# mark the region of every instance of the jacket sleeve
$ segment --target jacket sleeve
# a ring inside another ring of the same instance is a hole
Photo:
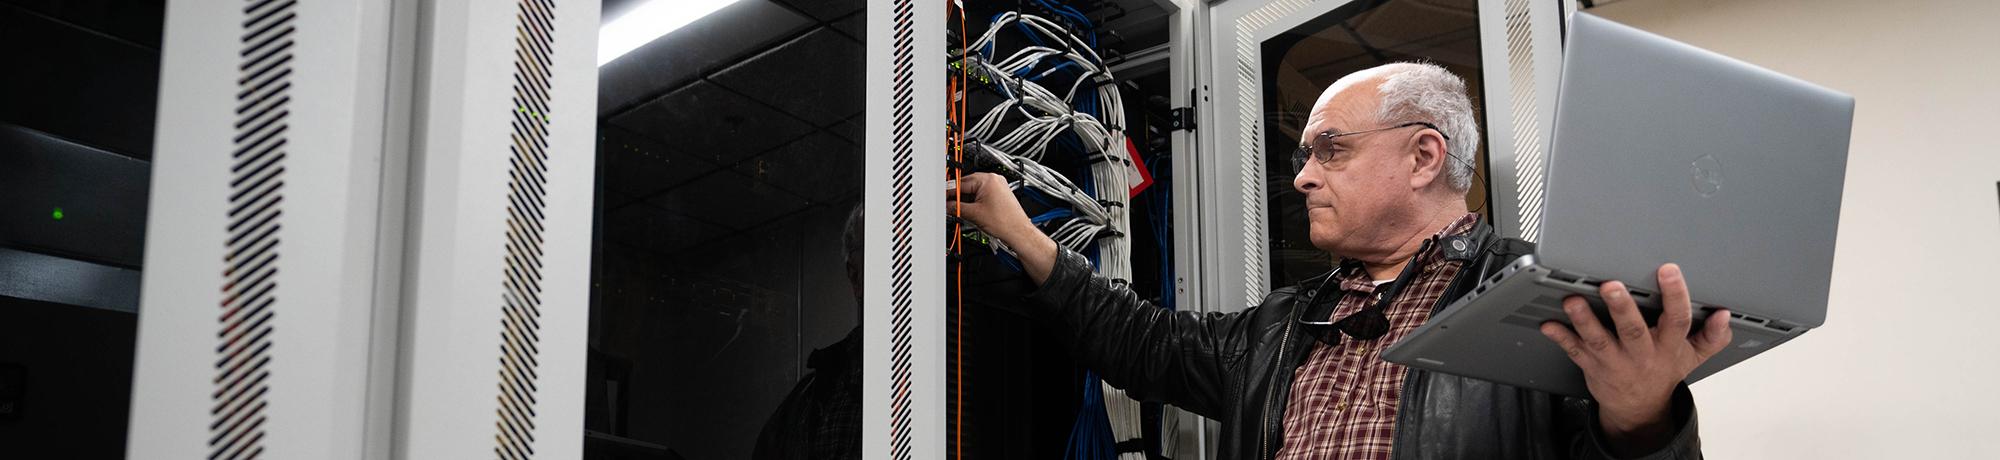
[[[1696,460],[1703,458],[1699,442],[1698,425],[1692,393],[1684,382],[1674,392],[1670,405],[1670,411],[1678,428],[1670,441],[1658,450],[1638,457],[1621,457],[1614,455],[1609,447],[1609,442],[1602,430],[1594,400],[1571,399],[1563,413],[1575,423],[1563,423],[1571,428],[1569,457],[1578,460]]]
[[[1248,350],[1250,316],[1257,310],[1225,314],[1168,311],[1142,300],[1124,284],[1091,273],[1088,262],[1080,255],[1062,248],[1050,277],[1031,295],[1037,315],[1057,327],[1077,359],[1112,385],[1125,390],[1136,399],[1169,403],[1211,418],[1220,418],[1226,409],[1227,390],[1237,384],[1238,367]]]

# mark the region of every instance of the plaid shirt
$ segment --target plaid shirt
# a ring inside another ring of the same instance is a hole
[[[1425,323],[1462,263],[1445,259],[1436,247],[1411,259],[1421,270],[1384,311],[1392,328],[1382,337],[1361,342],[1340,334],[1340,344],[1331,345],[1316,341],[1307,361],[1297,369],[1283,422],[1284,442],[1276,458],[1282,460],[1317,459],[1359,460],[1364,459],[1389,459],[1395,430],[1395,419],[1406,374],[1405,367],[1380,359],[1381,349],[1398,341]],[[1376,301],[1376,287],[1365,270],[1345,269],[1334,274],[1332,281],[1345,293],[1329,318],[1312,318],[1316,321],[1337,320],[1357,312]],[[1478,214],[1467,214],[1437,236],[1449,236],[1471,231],[1478,220]]]
[[[802,378],[766,423],[750,458],[758,460],[833,460],[858,459],[861,455],[861,330],[857,328],[843,340],[824,349],[814,350],[807,363],[814,370]]]

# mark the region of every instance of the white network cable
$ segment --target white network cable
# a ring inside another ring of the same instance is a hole
[[[1061,223],[1050,235],[1060,246],[1080,251],[1093,241],[1098,245],[1098,274],[1124,283],[1132,279],[1129,195],[1135,168],[1122,126],[1105,124],[1104,120],[1122,124],[1125,118],[1121,96],[1113,77],[1093,48],[1048,19],[1011,11],[995,18],[984,34],[967,49],[963,64],[992,78],[1009,98],[985,113],[967,132],[968,137],[986,142],[980,146],[1023,177],[1013,188],[1028,187],[1072,205],[1078,218]],[[1039,164],[1049,145],[1064,132],[1074,133],[1092,155],[1091,172],[1095,196],[1084,195],[1062,175]],[[1110,423],[1116,442],[1142,437],[1142,405],[1106,383],[1103,388]],[[991,55],[999,30],[1017,23],[1039,36],[1059,40],[1063,49],[1046,46],[1027,46],[996,62]],[[1082,74],[1059,96],[1035,81],[1066,64],[1074,64]],[[1086,88],[1096,92],[1103,119],[1074,109],[1077,92]],[[1026,69],[1033,69],[1051,59],[1063,61],[1030,78],[1015,76]],[[1022,120],[1009,132],[999,134],[1002,122],[1016,115]],[[1124,453],[1120,460],[1144,460],[1144,453]],[[996,249],[1012,251],[996,243]]]

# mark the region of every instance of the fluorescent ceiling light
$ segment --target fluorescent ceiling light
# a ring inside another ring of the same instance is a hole
[[[738,0],[650,0],[600,28],[597,65],[602,66],[633,50],[733,3]]]

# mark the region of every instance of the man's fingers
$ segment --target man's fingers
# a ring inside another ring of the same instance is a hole
[[[957,181],[954,192],[963,194],[968,200],[972,197],[976,197],[983,185],[983,181],[981,175],[987,173],[976,173],[963,176]]]
[[[1651,350],[1652,346],[1649,328],[1625,285],[1621,282],[1607,281],[1600,285],[1600,293],[1612,317],[1621,342],[1628,349],[1638,347],[1634,351],[1642,352]]]
[[[1543,322],[1540,328],[1541,332],[1565,351],[1569,358],[1581,368],[1589,369],[1595,365],[1594,357],[1585,349],[1578,336],[1567,327],[1556,321]]]
[[[1691,339],[1697,353],[1704,361],[1721,351],[1729,345],[1733,339],[1733,332],[1729,325],[1730,313],[1725,309],[1718,309],[1710,313],[1701,331]]]
[[[950,187],[946,188],[947,202],[962,202],[967,204],[979,202],[980,192],[988,187],[989,180],[995,176],[990,173],[976,173],[963,176]]]
[[[1569,296],[1563,300],[1564,310],[1570,319],[1572,327],[1581,341],[1583,346],[1592,351],[1600,352],[1609,350],[1615,347],[1617,342],[1598,320],[1589,307],[1588,302],[1579,296]]]
[[[1691,299],[1688,288],[1680,268],[1675,264],[1668,263],[1661,266],[1657,273],[1657,277],[1662,301],[1662,313],[1659,321],[1660,329],[1659,340],[1685,340],[1688,336],[1692,321],[1692,310]]]

